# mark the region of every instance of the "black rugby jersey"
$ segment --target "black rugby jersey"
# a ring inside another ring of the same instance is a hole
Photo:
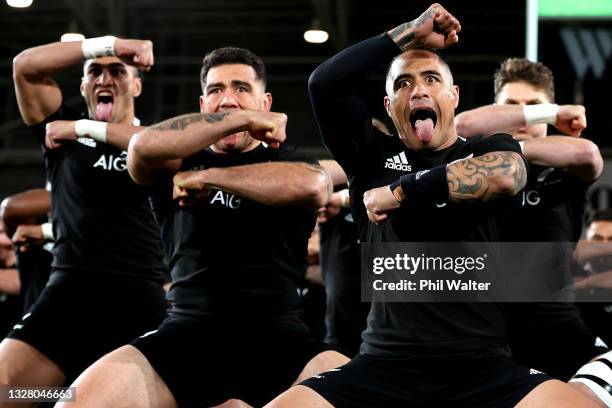
[[[297,207],[272,207],[220,190],[212,190],[206,200],[193,207],[180,207],[172,198],[172,179],[168,178],[157,183],[152,199],[153,209],[161,225],[163,242],[168,255],[173,284],[168,296],[173,305],[172,312],[196,315],[220,313],[250,313],[275,315],[297,310],[300,302],[296,284],[305,274],[307,242],[315,223],[315,211]],[[283,145],[278,149],[269,148],[261,144],[253,150],[242,153],[216,154],[209,148],[183,160],[182,171],[280,161],[299,161],[316,163],[295,152],[293,148]]]
[[[50,149],[45,148],[45,128],[47,123],[57,120],[76,120],[84,118],[63,104],[58,111],[32,128],[43,150],[46,172],[51,185],[53,230],[55,238],[52,267],[62,275],[78,277],[97,276],[107,278],[141,278],[162,282],[164,269],[159,229],[154,219],[148,200],[148,189],[136,184],[129,176],[126,163],[127,153],[109,144],[97,142],[89,138],[80,138],[74,142],[64,142],[60,148]]]
[[[377,225],[369,221],[362,201],[363,193],[370,189],[390,184],[404,174],[415,172],[453,161],[494,151],[509,151],[520,152],[520,146],[508,135],[495,135],[488,138],[459,139],[449,148],[439,151],[426,151],[414,152],[406,148],[397,136],[383,135],[373,130],[367,108],[354,91],[381,66],[386,66],[401,51],[385,33],[349,47],[321,65],[312,74],[309,83],[310,97],[325,144],[350,177],[351,208],[362,242],[493,241],[499,240],[496,218],[505,204],[500,202],[460,204],[454,203],[442,203],[423,205],[407,203],[400,209],[390,213],[389,219]],[[374,302],[368,320],[368,327],[363,336],[362,352],[379,355],[405,356],[416,352],[436,354],[475,352],[506,349],[507,326],[503,305],[490,303],[388,303]]]

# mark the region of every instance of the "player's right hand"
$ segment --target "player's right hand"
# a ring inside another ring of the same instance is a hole
[[[271,147],[278,148],[282,142],[284,142],[286,138],[286,131],[287,115],[283,113],[260,111],[248,111],[249,124],[247,129],[252,137],[266,143]]]
[[[154,64],[153,43],[149,40],[125,39],[117,38],[115,41],[115,55],[121,60],[127,64],[137,67],[139,70],[148,72]]]
[[[429,48],[445,48],[459,41],[457,33],[461,30],[460,22],[443,7],[437,3],[433,3],[423,14],[413,21],[413,26],[415,34],[415,42]]]
[[[54,149],[61,146],[61,143],[67,141],[73,141],[77,140],[77,137],[75,129],[75,121],[68,121],[58,120],[46,124],[45,144],[48,149]]]
[[[587,124],[585,109],[583,105],[560,105],[557,114],[557,119],[555,125],[556,128],[567,135],[576,137],[580,137],[583,130],[586,128]]]

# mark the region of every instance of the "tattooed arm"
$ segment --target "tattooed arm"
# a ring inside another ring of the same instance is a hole
[[[518,153],[509,151],[494,151],[479,156],[432,168],[430,171],[419,176],[412,174],[402,177],[399,187],[399,194],[395,185],[375,188],[366,192],[363,199],[370,221],[377,223],[387,219],[389,211],[399,208],[402,203],[417,200],[421,202],[436,202],[444,196],[456,202],[487,201],[499,197],[515,195],[524,188],[527,180],[527,174],[525,164],[522,158]]]
[[[439,4],[433,3],[427,10],[414,20],[402,24],[387,32],[389,36],[397,45],[403,51],[418,46],[436,49],[445,48],[459,41],[457,33],[462,29],[458,20],[454,17]]]
[[[137,183],[145,185],[152,185],[161,173],[172,174],[179,169],[183,159],[196,153],[215,143],[224,137],[238,132],[247,131],[256,139],[277,144],[285,140],[285,127],[287,118],[286,114],[260,111],[235,110],[230,112],[189,114],[173,118],[152,126],[137,134],[131,139],[128,151],[128,169],[131,176]]]
[[[488,201],[497,197],[515,195],[524,188],[527,180],[527,174],[524,161],[518,153],[506,151],[489,152],[481,156],[463,160],[447,165],[447,181],[451,200],[456,202],[473,201]]]

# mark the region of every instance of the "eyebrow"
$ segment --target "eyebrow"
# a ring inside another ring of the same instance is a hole
[[[541,99],[537,98],[533,99],[532,99],[525,101],[525,104],[529,104],[527,105],[534,104],[540,104],[544,103]],[[519,101],[513,98],[507,98],[502,102],[506,104],[512,103],[510,104],[519,104]]]
[[[252,88],[252,85],[248,82],[240,80],[232,80],[231,83],[232,86],[243,86],[250,89]],[[206,89],[208,89],[218,87],[225,87],[225,84],[222,82],[212,82],[214,83],[207,84]]]
[[[125,65],[121,63],[120,63],[101,64],[93,62],[89,64],[87,68],[88,70],[93,67],[96,68],[102,68],[106,67],[111,68],[125,68]]]

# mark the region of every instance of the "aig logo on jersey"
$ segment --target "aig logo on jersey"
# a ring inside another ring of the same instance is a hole
[[[401,171],[408,172],[412,171],[412,167],[408,162],[405,153],[403,151],[398,154],[386,159],[385,168]]]
[[[106,155],[102,154],[98,160],[94,163],[93,168],[101,167],[105,170],[112,171],[125,171],[127,168],[126,160],[127,158],[127,152],[123,151],[119,156],[115,156],[111,154]]]
[[[230,193],[224,191],[218,190],[214,191],[213,189],[210,194],[211,200],[210,198],[209,204],[212,206],[221,206],[226,208],[235,209],[239,208],[241,202],[241,198]]]

